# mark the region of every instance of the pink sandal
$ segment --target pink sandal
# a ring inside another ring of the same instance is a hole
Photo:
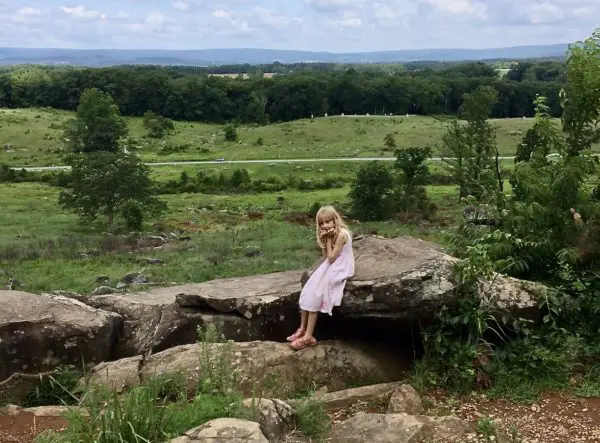
[[[285,339],[289,342],[293,342],[298,339],[304,336],[305,332],[305,330],[301,328],[297,328],[299,329],[292,335],[286,338],[288,339]]]
[[[299,350],[303,349],[307,347],[313,347],[317,345],[317,341],[313,336],[310,340],[302,339],[304,338],[299,338],[294,341],[291,343],[291,347],[295,350]]]

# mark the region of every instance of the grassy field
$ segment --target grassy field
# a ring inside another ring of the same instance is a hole
[[[127,235],[107,235],[103,219],[91,224],[82,224],[74,215],[61,211],[57,206],[58,189],[39,183],[0,184],[0,204],[3,209],[0,213],[0,280],[4,285],[11,279],[17,279],[22,290],[35,291],[70,290],[88,292],[98,285],[95,279],[106,275],[114,286],[126,273],[142,271],[153,284],[170,284],[202,281],[223,277],[255,274],[300,268],[312,264],[317,257],[312,222],[305,214],[314,203],[324,204],[333,203],[343,207],[347,204],[348,188],[306,192],[293,191],[240,196],[222,195],[180,194],[163,197],[169,206],[168,212],[153,225],[146,226],[148,235],[175,232],[185,240],[174,239],[164,248],[139,250]],[[354,223],[351,228],[358,233],[374,232],[390,236],[409,234],[435,240],[439,238],[440,227],[424,228],[391,221],[379,223]],[[430,195],[440,208],[438,220],[442,225],[457,215],[455,187],[431,187]],[[157,258],[163,261],[162,265],[144,264],[144,258]],[[262,212],[263,219],[251,220],[248,212]],[[257,257],[247,257],[249,251],[260,251]],[[119,225],[122,234],[127,232]]]
[[[393,156],[393,150],[386,150],[383,140],[386,134],[393,133],[399,148],[414,146],[431,146],[436,152],[445,128],[445,122],[432,117],[412,116],[411,117],[375,118],[334,117],[290,122],[265,126],[243,126],[238,129],[238,142],[225,142],[223,134],[223,126],[192,122],[176,122],[176,129],[163,139],[148,139],[140,118],[127,118],[131,134],[134,139],[144,160],[151,162],[194,160],[212,160],[222,157],[228,160],[353,157]],[[64,144],[62,138],[62,123],[73,117],[73,113],[49,109],[0,109],[0,163],[16,166],[46,166],[60,163],[60,155]],[[502,155],[512,156],[523,134],[533,123],[532,119],[506,119],[492,121],[496,127],[499,149]]]

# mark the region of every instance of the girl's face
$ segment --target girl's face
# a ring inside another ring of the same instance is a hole
[[[333,217],[329,216],[325,216],[319,220],[319,226],[322,231],[329,231],[334,229],[335,227],[335,223]]]

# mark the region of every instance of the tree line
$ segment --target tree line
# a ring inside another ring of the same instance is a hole
[[[51,68],[36,66],[20,67],[0,72],[0,107],[49,107],[68,110],[76,110],[81,94],[87,89],[96,88],[111,95],[124,116],[140,116],[149,111],[176,120],[216,122],[262,123],[292,120],[327,114],[415,114],[420,115],[457,114],[464,95],[484,86],[492,87],[498,95],[490,116],[496,118],[531,116],[535,114],[533,103],[537,94],[545,95],[551,116],[559,116],[561,112],[559,92],[564,85],[564,65],[556,62],[516,63],[503,78],[492,66],[484,63],[465,63],[438,69],[424,66],[392,71],[383,69],[362,70],[351,67],[344,70],[329,69],[328,64],[310,72],[305,69],[264,79],[262,72],[251,73],[247,79],[213,76],[199,68],[181,67],[133,66],[102,68]]]

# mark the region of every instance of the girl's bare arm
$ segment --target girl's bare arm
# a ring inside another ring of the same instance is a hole
[[[327,253],[327,257],[330,263],[333,263],[338,257],[341,252],[342,248],[347,241],[346,235],[342,232],[339,232],[337,240],[334,246],[332,243],[332,239],[328,236],[326,244]]]

